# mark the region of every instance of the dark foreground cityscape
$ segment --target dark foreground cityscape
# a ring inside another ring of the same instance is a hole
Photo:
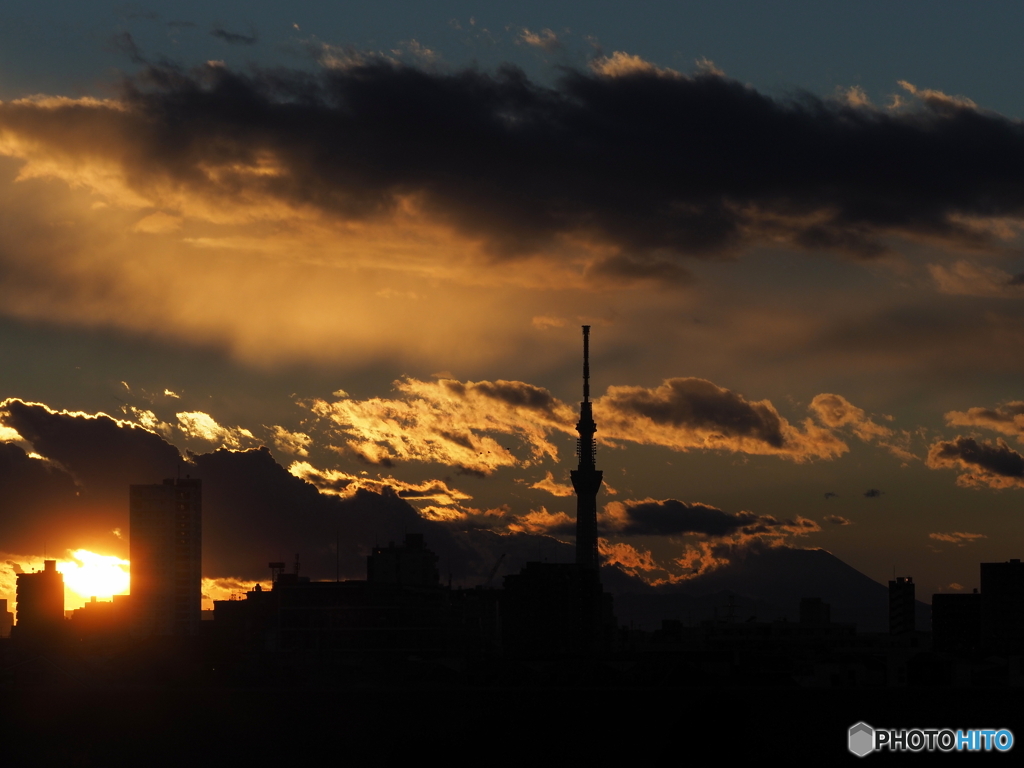
[[[314,581],[302,574],[302,560],[269,562],[270,584],[214,603],[213,611],[202,611],[202,479],[188,477],[129,487],[132,593],[65,612],[63,578],[50,559],[41,571],[17,574],[17,623],[5,600],[0,601],[0,691],[3,695],[6,753],[56,764],[180,764],[227,759],[308,759],[320,748],[386,762],[409,761],[436,751],[452,759],[512,765],[544,754],[538,762],[670,750],[680,763],[709,764],[724,755],[852,756],[846,734],[858,721],[891,728],[1003,729],[1024,734],[1017,694],[1024,682],[1024,567],[1020,560],[980,564],[980,591],[933,595],[930,608],[918,601],[912,576],[896,576],[888,583],[887,631],[864,631],[852,622],[832,622],[832,607],[806,582],[794,619],[762,619],[757,604],[729,590],[685,606],[668,600],[617,605],[602,584],[596,499],[601,487],[589,386],[589,326],[584,326],[583,398],[578,421],[577,467],[571,474],[577,502],[575,563],[533,562],[495,584],[500,560],[485,583],[469,589],[445,585],[429,541],[418,532],[369,550],[365,580]],[[638,629],[616,609],[635,615],[662,610],[660,629]],[[482,743],[489,751],[474,758],[472,745]]]

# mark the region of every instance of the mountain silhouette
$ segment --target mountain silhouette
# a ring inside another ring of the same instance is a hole
[[[818,597],[831,605],[831,620],[837,623],[855,623],[859,632],[888,632],[888,588],[855,569],[825,550],[776,547],[750,551],[744,556],[734,558],[729,564],[682,582],[645,589],[632,589],[637,581],[612,577],[604,580],[615,594],[615,611],[620,624],[648,630],[659,627],[662,619],[678,619],[690,624],[730,614],[739,622],[754,617],[759,621],[798,620],[800,598]],[[930,606],[917,600],[917,628],[924,631],[930,627]]]

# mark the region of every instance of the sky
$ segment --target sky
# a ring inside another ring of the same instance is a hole
[[[1024,486],[1024,253],[1024,141],[1020,4],[904,3],[421,3],[8,3],[0,36],[0,563],[0,596],[13,598],[14,573],[58,556],[69,572],[102,556],[107,569],[129,567],[127,486],[187,474],[204,480],[204,572],[211,597],[267,577],[266,562],[302,556],[304,574],[361,578],[369,547],[422,530],[455,584],[475,585],[533,559],[570,559],[575,501],[568,486],[580,389],[581,324],[592,325],[592,384],[605,489],[599,501],[603,556],[629,584],[674,585],[768,547],[823,548],[878,581],[911,574],[920,596],[978,587],[978,563],[1020,557],[1019,507]]]

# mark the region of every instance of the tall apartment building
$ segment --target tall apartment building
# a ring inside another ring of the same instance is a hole
[[[1019,558],[1005,562],[980,564],[981,608],[981,630],[984,649],[991,653],[1015,655],[1024,652],[1024,565]]]
[[[915,587],[912,577],[899,577],[888,582],[889,596],[889,634],[900,635],[914,632],[916,628],[915,621],[916,604]]]
[[[16,583],[17,622],[15,632],[19,638],[41,638],[60,632],[64,619],[64,584],[62,575],[56,570],[56,560],[44,560],[44,570],[30,573],[18,573]]]
[[[136,635],[193,635],[198,633],[201,616],[201,544],[202,538],[201,483],[199,479],[166,479],[161,485],[130,485],[130,526],[131,604]]]

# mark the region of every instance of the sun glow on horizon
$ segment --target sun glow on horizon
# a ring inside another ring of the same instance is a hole
[[[56,568],[62,574],[66,588],[80,597],[87,600],[91,597],[110,599],[115,595],[128,594],[130,586],[129,562],[112,555],[102,555],[83,549],[79,549],[69,553],[69,559],[58,562]]]

